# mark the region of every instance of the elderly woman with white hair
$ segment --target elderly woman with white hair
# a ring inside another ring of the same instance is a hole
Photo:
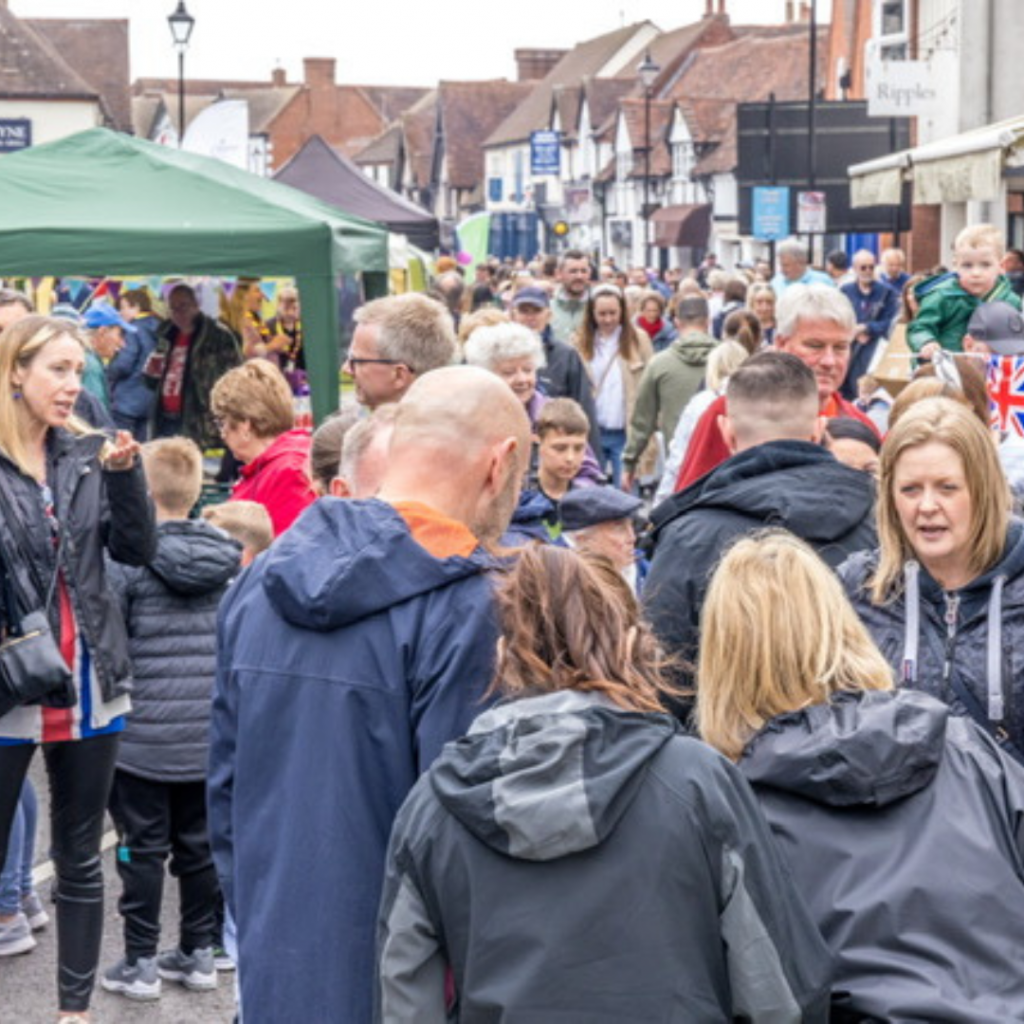
[[[501,377],[510,387],[523,404],[531,422],[535,427],[540,411],[549,399],[538,384],[537,371],[545,365],[543,345],[538,334],[523,325],[510,322],[502,322],[481,327],[473,331],[466,340],[463,349],[464,359],[467,364],[485,369]],[[582,467],[575,482],[603,482],[603,475],[589,443]]]

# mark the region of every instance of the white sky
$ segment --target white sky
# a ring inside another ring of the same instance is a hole
[[[272,5],[229,0],[185,0],[196,22],[186,60],[187,77],[268,80],[275,65],[284,67],[291,82],[301,81],[303,57],[336,57],[339,84],[410,85],[433,86],[440,80],[515,79],[514,50],[521,47],[563,48],[638,21],[649,20],[667,31],[701,18],[706,0],[485,0],[481,2],[405,0],[288,0]],[[177,60],[166,19],[178,0],[9,0],[10,9],[20,17],[130,17],[132,77],[177,77]],[[735,23],[767,23],[783,21],[786,0],[727,0],[727,10]],[[832,0],[817,0],[817,18],[822,25],[828,20]]]

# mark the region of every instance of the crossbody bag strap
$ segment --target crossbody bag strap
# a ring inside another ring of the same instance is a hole
[[[951,671],[949,679],[951,689],[977,724],[997,742],[1000,747],[1020,763],[1024,764],[1024,754],[1010,738],[1008,733],[1002,725],[996,725],[985,712],[980,701],[964,684],[955,672]]]

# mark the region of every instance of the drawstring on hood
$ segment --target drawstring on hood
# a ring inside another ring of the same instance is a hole
[[[988,714],[993,723],[1001,723],[1005,716],[1002,673],[1002,596],[1006,579],[1006,575],[998,575],[993,582],[988,604],[987,617],[987,649],[986,653],[988,697]]]
[[[920,585],[919,581],[920,565],[912,559],[904,566],[905,600],[906,613],[905,620],[905,636],[903,666],[901,676],[904,685],[913,686],[917,681],[918,658],[920,634]]]

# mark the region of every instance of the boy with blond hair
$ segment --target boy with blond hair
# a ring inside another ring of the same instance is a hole
[[[238,500],[205,507],[202,511],[203,518],[233,538],[242,546],[241,567],[247,567],[257,555],[269,548],[274,538],[273,525],[266,507],[256,501]]]
[[[192,440],[176,436],[144,445],[142,457],[158,523],[158,552],[148,567],[129,567],[111,562],[107,571],[118,595],[128,632],[134,679],[133,708],[121,740],[109,808],[118,833],[116,865],[124,888],[119,906],[124,922],[125,956],[101,977],[104,989],[139,1001],[159,998],[162,979],[174,980],[195,991],[217,987],[214,948],[219,945],[220,893],[207,835],[205,790],[211,698],[216,667],[216,615],[222,595],[239,569],[240,544],[207,522],[188,518],[202,490],[202,453]],[[170,854],[170,872],[179,879],[181,916],[179,945],[157,956],[165,863]]]
[[[1008,278],[1001,273],[1001,262],[1005,253],[1005,243],[1002,233],[990,223],[967,226],[957,237],[954,246],[954,272],[928,278],[915,288],[914,292],[920,303],[920,310],[906,332],[909,348],[927,359],[938,351],[962,352],[968,322],[976,308],[984,302],[1001,301],[1010,303],[1019,309],[1022,301],[1014,292]]]

